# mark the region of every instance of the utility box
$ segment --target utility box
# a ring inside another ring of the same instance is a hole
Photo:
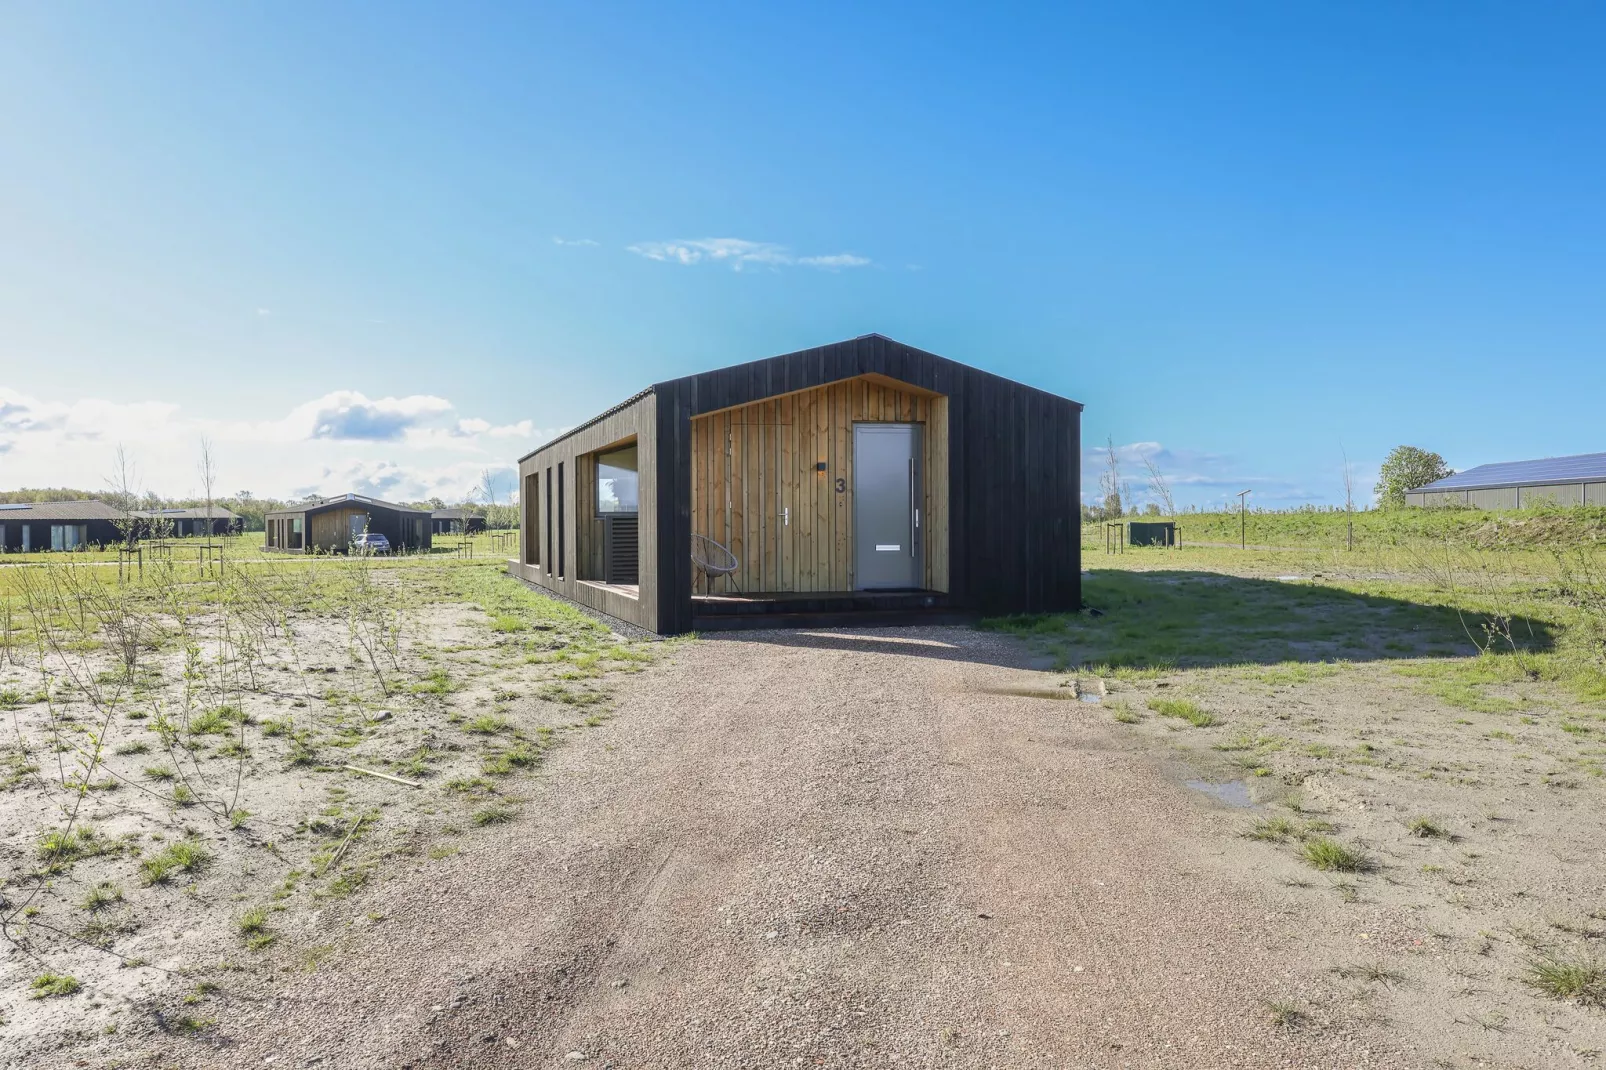
[[[1177,545],[1177,527],[1175,522],[1146,522],[1130,521],[1128,525],[1128,543],[1132,546],[1156,546],[1173,547]]]

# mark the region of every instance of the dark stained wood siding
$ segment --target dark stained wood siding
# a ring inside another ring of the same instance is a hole
[[[948,397],[950,598],[954,605],[990,614],[1075,610],[1080,604],[1080,404],[873,334],[862,338],[655,384],[658,448],[655,466],[659,578],[658,631],[669,635],[691,628],[690,497],[692,453],[691,422],[695,416],[862,375],[881,375]]]

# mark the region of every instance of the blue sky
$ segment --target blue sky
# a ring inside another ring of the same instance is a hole
[[[1441,451],[1453,466],[1606,449],[1597,400],[1606,395],[1605,15],[1599,5],[1226,3],[1077,6],[712,5],[66,4],[0,6],[0,485],[101,484],[123,442],[155,491],[193,491],[195,441],[212,436],[229,489],[454,494],[548,435],[661,378],[875,331],[1084,401],[1087,455],[1112,437],[1133,469],[1150,453],[1189,502],[1207,504],[1249,485],[1263,506],[1342,501],[1341,448],[1369,480],[1386,450],[1404,441]]]

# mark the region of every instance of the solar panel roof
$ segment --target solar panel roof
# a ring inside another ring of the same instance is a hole
[[[1505,462],[1482,465],[1414,489],[1421,491],[1461,490],[1513,486],[1606,481],[1606,452],[1527,461]]]

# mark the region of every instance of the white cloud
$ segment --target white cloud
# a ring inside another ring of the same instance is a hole
[[[431,418],[452,411],[452,405],[447,399],[426,395],[414,395],[402,398],[389,397],[371,401],[359,392],[339,391],[327,395],[297,411],[312,410],[312,437],[351,440],[388,441],[402,438],[408,430]]]
[[[797,256],[788,247],[774,243],[732,238],[703,238],[705,239],[640,242],[627,247],[628,251],[652,260],[690,265],[702,262],[727,263],[737,272],[748,266],[780,267],[797,265],[832,271],[869,265],[870,258],[847,252],[827,255]]]
[[[450,400],[430,395],[371,398],[356,390],[334,391],[293,407],[287,414],[227,419],[187,414],[176,404],[154,401],[125,403],[93,398],[64,401],[38,399],[0,385],[0,486],[6,488],[64,486],[91,491],[104,489],[116,447],[121,444],[138,465],[144,488],[166,496],[189,496],[199,488],[196,464],[199,440],[204,434],[214,442],[226,494],[247,488],[259,496],[282,497],[352,491],[412,499],[434,496],[456,499],[472,491],[483,469],[512,468],[517,457],[559,431],[536,428],[530,419],[499,426],[484,418],[459,416]]]

